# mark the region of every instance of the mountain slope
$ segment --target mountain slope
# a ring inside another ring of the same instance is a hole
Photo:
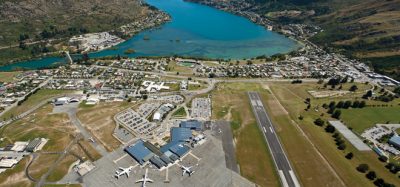
[[[324,46],[332,47],[341,51],[341,52],[353,57],[363,59],[370,62],[373,67],[379,72],[389,75],[400,80],[400,0],[391,0],[385,1],[369,0],[334,12],[326,15],[320,16],[315,18],[315,23],[323,26],[325,31],[312,38],[314,42]]]
[[[111,1],[107,0],[22,0],[0,0],[0,46],[9,45],[17,43],[21,34],[24,34],[31,38],[39,37],[39,34],[45,30],[53,30],[73,32],[72,34],[78,34],[84,32],[94,32],[113,29],[117,26],[131,22],[136,18],[146,14],[147,8],[139,4],[138,0],[115,0]]]

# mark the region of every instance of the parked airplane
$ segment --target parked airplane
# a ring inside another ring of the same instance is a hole
[[[144,176],[143,174],[143,178],[139,180],[136,181],[136,183],[142,183],[142,187],[146,187],[146,182],[154,183],[152,182],[154,181],[149,178],[148,177],[148,170],[147,168]]]
[[[192,166],[188,167],[186,167],[182,165],[181,166],[182,172],[182,176],[184,176],[186,172],[190,177],[193,173],[195,172],[191,170]]]
[[[117,171],[116,171],[114,176],[115,176],[118,180],[120,176],[125,174],[128,178],[129,176],[131,171],[133,167],[134,166],[131,166],[127,168],[119,167]]]

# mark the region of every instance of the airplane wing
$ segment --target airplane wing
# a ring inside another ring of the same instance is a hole
[[[126,172],[127,177],[131,176],[130,175],[130,173],[128,172]]]
[[[120,170],[124,170],[125,169],[121,167],[117,168]]]
[[[153,183],[154,181],[150,179],[147,179],[147,182]]]
[[[184,169],[182,172],[182,175],[183,177],[186,171]]]
[[[134,183],[139,183],[144,182],[144,179],[139,179],[141,180],[138,180]]]

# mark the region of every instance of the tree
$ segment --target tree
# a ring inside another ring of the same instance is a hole
[[[352,107],[353,108],[359,108],[360,102],[356,100],[356,101],[353,102]]]
[[[314,122],[315,125],[319,126],[323,126],[325,122],[320,118],[317,118]]]
[[[341,111],[339,110],[335,110],[333,114],[332,115],[333,118],[340,119]]]
[[[399,86],[395,88],[393,92],[397,94],[398,95],[400,95],[400,86]]]
[[[331,101],[329,105],[329,108],[331,108],[335,106],[336,105],[335,101]]]
[[[352,85],[349,90],[350,91],[354,92],[355,91],[359,88],[355,85]]]
[[[359,105],[359,108],[364,108],[366,106],[366,102],[365,101],[361,101]]]
[[[375,180],[374,183],[376,186],[381,187],[382,187],[385,182],[384,181],[382,178],[379,178]]]
[[[369,168],[368,164],[361,164],[356,168],[359,172],[364,173],[369,170]]]
[[[387,162],[388,158],[387,157],[382,155],[381,157],[380,155],[378,159],[383,162]]]
[[[366,175],[366,176],[369,180],[373,180],[377,177],[375,172],[373,171],[369,171]]]
[[[335,127],[329,124],[328,124],[325,129],[326,132],[330,133],[334,133],[335,131]]]
[[[343,101],[339,101],[336,106],[338,108],[343,108],[344,106],[344,102]]]
[[[366,94],[363,95],[363,98],[366,99],[370,97],[372,97],[373,93],[371,90],[368,90]]]
[[[348,101],[345,102],[343,106],[343,108],[348,109],[352,104],[352,102],[348,100]]]
[[[352,159],[354,155],[353,154],[351,151],[350,153],[346,154],[345,158],[349,159],[350,161]]]
[[[338,149],[340,150],[344,150],[346,147],[347,146],[343,143],[342,143],[338,145]]]

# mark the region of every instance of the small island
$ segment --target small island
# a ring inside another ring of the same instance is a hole
[[[136,52],[134,49],[130,48],[126,50],[125,49],[124,54],[132,54]]]

